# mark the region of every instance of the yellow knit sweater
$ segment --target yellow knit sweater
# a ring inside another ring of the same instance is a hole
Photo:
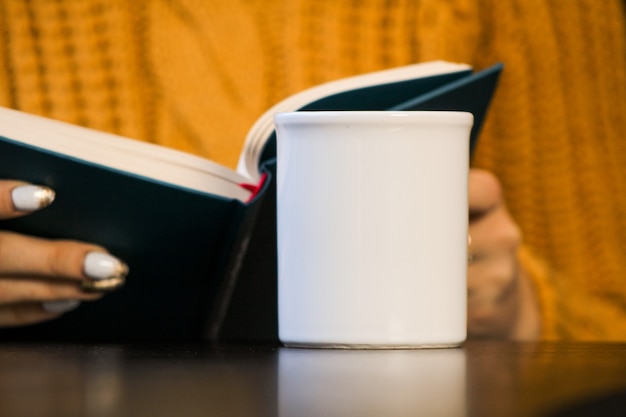
[[[524,231],[525,245],[520,257],[532,276],[541,302],[544,338],[626,339],[626,137],[626,24],[621,0],[360,0],[84,0],[78,1],[0,0],[0,104],[201,154],[234,167],[247,130],[264,110],[287,95],[325,81],[349,75],[410,63],[438,59],[467,62],[479,69],[501,60],[507,65],[479,144],[474,164],[494,171],[502,180],[510,210]]]

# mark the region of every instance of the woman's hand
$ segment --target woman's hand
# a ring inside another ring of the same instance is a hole
[[[482,337],[531,340],[539,338],[540,328],[540,318],[535,294],[525,272],[518,263],[517,253],[521,240],[520,230],[506,209],[499,181],[491,173],[473,168],[469,176],[469,243],[470,262],[468,268],[468,337]]]
[[[108,254],[105,249],[95,245],[70,240],[50,240],[32,237],[10,232],[0,231],[0,326],[24,325],[51,319],[78,306],[81,301],[91,301],[100,298],[102,294],[83,290],[83,283],[102,282],[115,278],[124,278],[127,272],[126,266],[116,258]],[[17,181],[0,180],[0,219],[8,219],[21,216],[46,207],[54,201],[54,191],[48,188],[36,186]]]

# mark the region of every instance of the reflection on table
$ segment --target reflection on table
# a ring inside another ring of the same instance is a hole
[[[364,350],[325,350],[293,349],[274,346],[218,346],[202,344],[176,345],[84,345],[0,344],[0,416],[7,416],[248,416],[452,416],[554,416],[621,415],[626,399],[626,344],[527,344],[484,341],[468,343],[457,349],[368,351]]]
[[[465,350],[458,349],[369,351],[315,350],[281,349],[278,353],[278,392],[279,416],[345,416],[349,415],[370,416],[414,416],[417,410],[420,415],[436,417],[464,416],[466,408]]]

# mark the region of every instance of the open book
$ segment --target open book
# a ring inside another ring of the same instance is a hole
[[[253,338],[275,325],[275,233],[273,176],[275,155],[274,113],[288,111],[345,110],[460,110],[473,112],[475,120],[471,141],[473,147],[502,68],[500,64],[476,73],[467,65],[435,61],[351,77],[317,86],[289,97],[268,110],[250,130],[241,154],[237,170],[232,170],[209,160],[167,148],[0,107],[0,178],[12,178],[50,186],[58,193],[55,202],[44,210],[16,219],[0,221],[0,229],[51,238],[77,239],[102,245],[130,265],[126,286],[96,302],[90,302],[54,321],[31,326],[0,331],[0,338],[62,340],[186,340],[250,334]],[[266,319],[260,330],[253,320],[260,317]]]

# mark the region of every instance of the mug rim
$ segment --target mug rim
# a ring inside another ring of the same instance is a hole
[[[421,111],[417,110],[413,111],[408,110],[404,111],[391,110],[357,111],[347,110],[349,111],[309,111],[279,112],[274,115],[274,121],[278,124],[286,123],[290,124],[294,123],[299,124],[324,123],[337,124],[368,122],[366,123],[405,123],[408,118],[410,122],[425,122],[432,124],[472,125],[474,120],[473,114],[465,111],[433,111],[435,110]]]

